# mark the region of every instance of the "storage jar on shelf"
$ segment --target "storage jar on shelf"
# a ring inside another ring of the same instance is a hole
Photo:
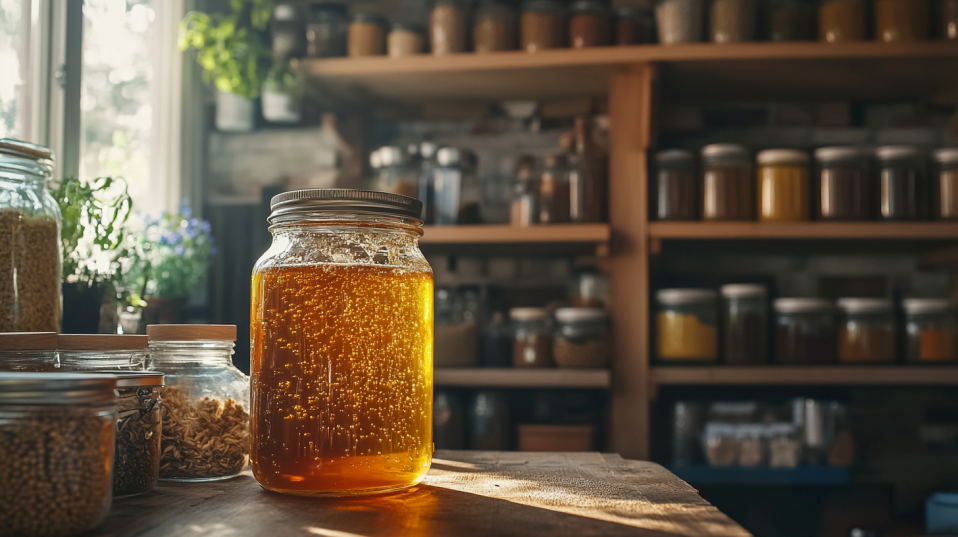
[[[386,54],[385,41],[387,23],[386,19],[376,14],[366,13],[357,13],[352,16],[348,32],[348,57],[380,56]]]
[[[913,146],[883,146],[876,149],[876,155],[879,162],[880,174],[879,179],[880,199],[878,215],[881,220],[923,220],[926,216],[927,183],[923,150]]]
[[[595,308],[571,308],[558,308],[555,313],[557,324],[554,336],[553,351],[554,360],[559,367],[578,368],[600,368],[608,366],[611,356],[611,331],[607,312],[603,309]]]
[[[823,42],[834,43],[861,41],[865,39],[865,9],[864,0],[822,0],[819,10],[818,22],[819,30],[819,40]]]
[[[871,195],[871,179],[869,170],[867,153],[858,148],[837,146],[817,149],[815,155],[817,167],[815,213],[819,220],[852,221],[870,220],[871,215],[872,202]]]
[[[595,0],[576,0],[570,8],[569,27],[569,43],[571,48],[585,48],[610,45],[611,41],[611,13],[605,3]]]
[[[696,188],[697,179],[693,152],[685,150],[673,149],[657,152],[655,156],[656,172],[654,182],[654,199],[656,204],[654,210],[654,218],[658,220],[671,221],[696,220],[696,207],[697,203]]]
[[[312,2],[309,6],[310,11],[306,25],[307,57],[339,57],[346,56],[349,27],[348,10],[345,4],[338,2]]]
[[[702,41],[704,22],[704,0],[658,0],[656,4],[656,20],[659,42],[667,45]]]
[[[614,44],[622,46],[651,43],[655,42],[654,12],[636,7],[623,6],[616,9],[614,13]]]
[[[513,366],[519,368],[530,368],[552,367],[554,364],[552,352],[552,335],[553,329],[549,311],[544,308],[524,308],[512,308],[509,313],[513,326],[514,339],[513,358]]]
[[[298,5],[288,1],[278,0],[273,8],[273,14],[271,27],[273,57],[277,60],[284,60],[290,58],[300,58],[306,54],[306,35],[304,22]]]
[[[758,170],[758,180],[757,189],[759,202],[758,207],[759,220],[765,222],[789,222],[809,220],[809,191],[810,187],[809,174],[809,158],[806,152],[789,149],[771,149],[760,152],[757,156]]]
[[[544,166],[539,181],[539,223],[546,224],[565,223],[570,221],[570,188],[566,154],[559,153],[545,157],[543,162]]]
[[[662,289],[657,292],[658,312],[656,316],[657,357],[660,362],[692,361],[713,362],[718,360],[717,293],[707,289]]]
[[[710,39],[716,43],[726,43],[754,41],[756,37],[758,10],[757,0],[712,0],[710,12]]]
[[[935,161],[935,174],[932,182],[933,196],[934,217],[941,220],[958,220],[958,148],[944,148],[936,151],[934,155]]]
[[[702,182],[701,186],[702,206],[702,220],[731,221],[753,220],[755,211],[754,200],[754,182],[748,150],[743,146],[732,144],[712,144],[702,148]]]
[[[148,337],[143,335],[87,335],[59,334],[58,339],[58,360],[60,369],[66,371],[144,371],[151,368],[152,363]]]
[[[775,334],[775,362],[782,364],[826,364],[834,362],[835,352],[834,317],[833,304],[828,300],[812,298],[781,298],[774,301],[774,308],[776,317]]]
[[[145,371],[111,371],[103,372],[117,377],[118,417],[116,428],[115,460],[113,471],[113,496],[117,498],[140,495],[152,491],[158,481],[161,451],[161,431],[162,421],[160,396],[164,379],[164,373]]]
[[[373,187],[377,190],[410,197],[415,197],[420,189],[420,179],[418,171],[415,167],[410,165],[408,156],[400,147],[392,146],[385,146],[378,149],[375,153],[378,160],[377,174]]]
[[[958,0],[940,0],[938,8],[938,38],[945,40],[958,40]]]
[[[430,14],[430,40],[432,53],[438,56],[465,52],[467,45],[466,6],[463,0],[437,0]]]
[[[548,49],[559,48],[565,45],[566,39],[565,10],[562,3],[554,0],[532,0],[524,4],[520,25],[521,48],[527,52],[535,52]]]
[[[483,0],[476,5],[473,16],[473,50],[477,53],[483,53],[512,50],[516,49],[516,39],[517,29],[516,20],[517,16],[515,10],[511,4],[502,0]]]
[[[867,298],[841,298],[837,303],[841,316],[838,337],[838,361],[845,363],[863,363],[867,362],[886,363],[894,362],[896,357],[896,326],[893,305],[891,300]]]
[[[768,39],[774,42],[801,41],[813,39],[813,5],[806,0],[769,0],[766,15],[766,26]]]
[[[434,189],[436,199],[437,225],[461,225],[482,223],[482,215],[481,211],[482,193],[476,171],[476,160],[474,154],[464,149],[449,147],[443,147],[436,152],[437,169],[435,170]]]
[[[945,299],[904,299],[902,305],[905,313],[906,361],[913,363],[937,363],[958,361],[958,310]]]
[[[927,40],[929,36],[930,0],[876,0],[874,7],[875,19],[875,32],[876,40],[888,43],[895,42]]]
[[[0,334],[0,371],[13,372],[54,372],[57,368],[57,334],[53,332],[30,332],[26,333],[9,332]]]
[[[402,58],[422,54],[424,50],[425,39],[423,30],[419,27],[415,25],[398,22],[394,22],[387,37],[387,43],[388,55],[393,58]]]
[[[720,291],[723,305],[723,363],[738,365],[767,363],[767,347],[768,316],[767,291],[765,286],[752,284],[729,284],[721,287]]]

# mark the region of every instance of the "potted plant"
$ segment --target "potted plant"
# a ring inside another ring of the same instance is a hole
[[[194,11],[187,14],[180,26],[180,47],[183,51],[194,49],[197,53],[197,62],[203,67],[203,79],[206,84],[212,84],[216,91],[216,129],[224,131],[249,131],[253,129],[254,121],[253,100],[259,96],[270,65],[271,58],[268,29],[273,7],[272,0],[231,0],[232,13],[228,15],[210,14]]]
[[[262,110],[264,118],[268,121],[276,123],[292,124],[299,123],[302,118],[301,109],[304,87],[302,79],[291,69],[288,59],[276,59],[264,83],[262,95]]]

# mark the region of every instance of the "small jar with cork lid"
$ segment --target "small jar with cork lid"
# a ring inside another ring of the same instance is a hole
[[[97,335],[59,334],[58,339],[58,351],[59,369],[66,371],[144,371],[150,369],[151,363],[147,335]]]
[[[14,333],[0,333],[0,371],[15,372],[54,372],[57,368],[57,334],[53,332],[34,332]]]

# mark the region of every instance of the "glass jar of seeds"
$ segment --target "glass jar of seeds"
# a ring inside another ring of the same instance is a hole
[[[0,506],[0,535],[14,535],[54,537],[81,534],[97,526],[106,516],[112,504],[112,472],[117,409],[115,392],[117,381],[115,376],[47,373],[0,372]]]
[[[249,378],[232,365],[236,325],[148,325],[147,330],[155,369],[165,373],[163,396],[162,452],[160,462],[160,479],[167,480],[197,482],[227,479],[240,474],[246,466],[249,456]]]
[[[143,335],[93,335],[59,334],[58,339],[58,354],[59,368],[64,371],[144,371],[150,369],[150,352],[148,346],[148,337]]]
[[[0,333],[0,371],[39,372],[51,372],[56,371],[57,363],[57,334],[53,332],[39,332],[21,333],[13,332],[11,333]]]
[[[60,235],[61,215],[57,204],[46,187],[54,169],[53,153],[47,148],[7,138],[0,138],[0,261],[0,332],[59,331],[61,312],[60,266],[61,262]]]
[[[112,371],[107,373],[117,376],[118,416],[116,428],[115,460],[113,474],[113,494],[115,498],[139,495],[152,491],[159,477],[161,425],[161,392],[164,380],[164,374],[159,372]]]

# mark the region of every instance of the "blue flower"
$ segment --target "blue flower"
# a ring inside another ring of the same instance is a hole
[[[203,233],[207,234],[211,232],[211,226],[209,222],[205,221],[204,221],[200,223],[200,231]]]
[[[185,250],[184,246],[182,244],[178,245],[174,248],[175,255],[182,256]]]

